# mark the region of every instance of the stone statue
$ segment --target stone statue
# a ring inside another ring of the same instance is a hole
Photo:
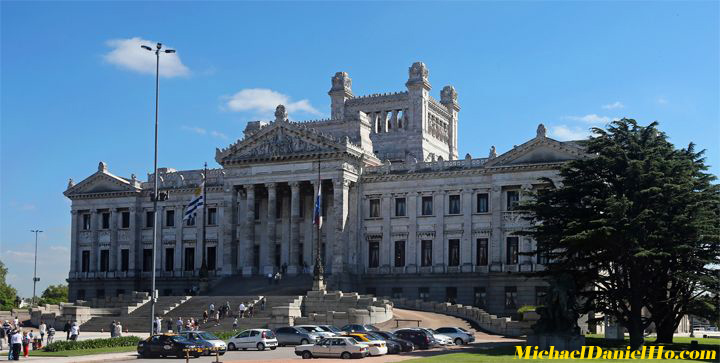
[[[284,105],[281,104],[276,107],[275,116],[275,121],[278,122],[282,122],[287,121],[288,117],[288,115],[286,109]]]
[[[453,103],[457,103],[457,93],[453,86],[448,85],[444,87],[441,91],[441,102],[442,104]]]
[[[409,78],[408,83],[423,82],[423,81],[427,82],[429,72],[427,66],[422,62],[415,62],[409,69]]]
[[[545,126],[541,123],[540,123],[537,128],[537,133],[536,137],[538,138],[542,138],[546,137],[546,130]]]
[[[495,146],[491,146],[489,154],[489,158],[493,158],[497,157],[497,154]]]
[[[331,91],[336,90],[350,90],[351,88],[352,81],[347,72],[336,72],[332,79],[332,86]]]
[[[75,183],[73,179],[71,178],[69,178],[68,185],[67,189],[74,187],[75,185]]]
[[[581,332],[577,324],[579,316],[575,305],[576,293],[575,281],[571,275],[567,274],[553,278],[548,281],[550,285],[543,306],[537,308],[536,311],[541,317],[532,328],[536,334],[577,335]]]
[[[101,161],[98,166],[98,171],[103,172],[107,172],[108,168],[106,163]]]

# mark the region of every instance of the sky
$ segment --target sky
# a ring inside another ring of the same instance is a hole
[[[454,85],[459,95],[459,154],[485,157],[493,144],[500,154],[534,137],[537,125],[544,122],[550,137],[561,140],[586,137],[590,127],[601,127],[615,118],[632,117],[644,125],[656,120],[678,147],[693,142],[707,151],[707,162],[716,176],[720,170],[719,9],[718,1],[552,2],[169,2],[26,2],[1,1],[0,110],[0,258],[9,269],[8,280],[25,297],[32,296],[34,235],[30,230],[39,228],[38,295],[50,284],[64,283],[69,269],[70,231],[70,201],[62,195],[72,177],[77,183],[95,172],[99,161],[107,162],[110,172],[124,177],[134,173],[143,181],[152,170],[154,99],[154,55],[139,47],[160,42],[178,51],[161,57],[159,166],[180,169],[199,169],[205,161],[215,168],[214,151],[238,140],[248,120],[271,119],[276,104],[286,104],[291,120],[329,118],[330,77],[339,70],[350,73],[354,95],[404,91],[410,64],[422,60],[428,67],[432,94],[437,100],[444,85]]]

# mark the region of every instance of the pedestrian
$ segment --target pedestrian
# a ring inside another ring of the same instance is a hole
[[[22,347],[22,336],[17,330],[13,330],[12,332],[11,343],[12,347],[11,352],[11,356],[9,356],[9,361],[11,357],[12,359],[13,360],[19,360]]]
[[[212,303],[210,303],[209,308],[209,315],[212,317],[214,315],[215,311],[215,305]]]
[[[122,335],[122,326],[120,322],[118,321],[115,326],[115,332],[114,336],[117,337],[121,337]]]
[[[20,328],[19,324],[19,320],[17,316],[16,316],[13,321],[13,324],[16,329],[19,329]]]
[[[280,273],[278,272],[276,272],[273,277],[274,284],[278,285],[277,284],[279,283],[279,279]]]
[[[47,326],[44,321],[41,321],[39,327],[40,338],[41,344],[40,349],[42,346],[42,342],[44,341],[47,330]]]
[[[182,318],[180,317],[179,316],[176,322],[177,331],[178,333],[182,330],[183,322]]]
[[[216,324],[214,325],[217,326],[219,325],[220,318],[220,314],[219,311],[216,311],[214,318]]]
[[[203,312],[203,323],[207,323],[209,315],[208,316],[208,311],[206,310],[204,311]]]
[[[27,333],[28,332],[23,332],[22,335],[22,341],[23,357],[26,358],[28,357],[29,353],[30,338]]]
[[[261,311],[264,311],[265,309],[265,307],[266,301],[264,297],[261,300]]]
[[[6,338],[7,340],[7,333],[4,328],[0,328],[0,351],[4,350],[3,349],[3,340],[4,342]],[[11,349],[11,346],[9,346],[9,349]]]
[[[73,341],[76,341],[79,335],[79,326],[76,320],[72,325],[70,329],[70,337],[69,339]]]
[[[252,318],[254,313],[254,304],[251,302],[249,302],[247,309],[247,316],[248,318]]]
[[[242,301],[238,307],[238,314],[240,318],[244,318],[244,314],[246,309],[246,307]]]
[[[63,330],[65,333],[66,331],[66,340],[69,340],[70,336],[71,324],[69,320],[65,323]]]
[[[157,317],[156,315],[154,324],[155,330],[155,334],[160,334],[162,331],[162,322],[158,315]]]
[[[116,321],[113,320],[109,327],[110,337],[113,338],[115,337],[115,333]]]
[[[309,273],[309,269],[307,264],[304,260],[303,263],[303,273],[307,274]]]
[[[233,330],[236,330],[238,326],[238,318],[236,317],[233,322]]]
[[[54,336],[56,332],[55,328],[52,326],[49,327],[47,334],[47,343],[48,345],[54,342]]]

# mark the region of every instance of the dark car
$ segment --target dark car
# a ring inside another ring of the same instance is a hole
[[[401,329],[394,332],[395,335],[400,338],[411,342],[420,349],[428,349],[436,345],[435,339],[430,335],[424,331],[420,330],[410,329]]]
[[[298,345],[313,344],[320,340],[322,337],[316,333],[307,331],[293,326],[289,326],[285,327],[280,327],[274,331],[279,346],[292,345]]]
[[[202,354],[203,348],[198,346],[184,337],[183,336],[167,334],[157,334],[151,336],[145,340],[138,341],[137,351],[139,356],[144,357],[161,357],[174,356],[180,358],[184,358],[187,354],[196,358]]]
[[[367,337],[371,339],[385,341],[388,350],[387,353],[390,354],[398,354],[403,352],[403,348],[400,343],[392,339],[388,339],[384,336],[375,331],[371,332],[366,332],[364,333]]]
[[[349,324],[342,327],[341,330],[345,332],[363,332],[361,333],[367,332],[378,331],[380,330],[376,327],[372,325],[368,324],[363,325],[359,324]]]
[[[390,332],[384,331],[378,331],[372,333],[383,338],[387,341],[391,341],[400,345],[401,352],[410,352],[414,350],[414,344],[410,341],[401,338]]]

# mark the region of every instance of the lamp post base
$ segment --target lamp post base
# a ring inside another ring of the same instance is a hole
[[[313,285],[312,290],[315,291],[325,291],[326,289],[326,285],[322,276],[318,276],[320,277],[315,277],[313,281]]]

